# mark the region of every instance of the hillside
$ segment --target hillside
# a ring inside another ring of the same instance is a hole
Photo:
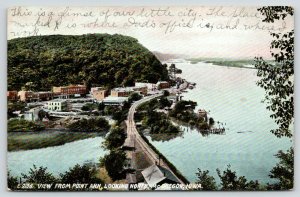
[[[66,85],[71,84],[84,83],[89,86],[96,85],[100,85],[108,87],[125,86],[133,85],[135,81],[141,81],[156,82],[159,80],[168,80],[168,75],[167,68],[161,64],[159,60],[147,49],[138,43],[137,39],[130,37],[121,35],[97,34],[89,34],[76,36],[70,35],[61,35],[39,36],[13,39],[8,41],[8,90],[20,90],[27,82],[27,88],[34,90],[50,90],[52,86]]]

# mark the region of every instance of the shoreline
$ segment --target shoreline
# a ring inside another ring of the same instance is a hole
[[[25,151],[32,150],[40,149],[44,148],[60,146],[69,143],[90,138],[96,138],[94,137],[104,136],[104,133],[98,133],[92,132],[94,133],[76,132],[54,131],[53,132],[47,131],[43,131],[41,132],[25,132],[27,133],[18,132],[8,133],[7,138],[7,149],[8,153],[13,152]]]

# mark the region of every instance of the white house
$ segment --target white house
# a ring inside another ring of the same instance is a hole
[[[65,100],[61,99],[53,99],[55,100],[48,101],[47,106],[48,110],[53,111],[65,111],[67,108],[67,102]]]

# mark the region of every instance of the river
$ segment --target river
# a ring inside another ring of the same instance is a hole
[[[215,177],[217,182],[219,182],[216,172],[217,168],[224,170],[230,164],[232,170],[235,170],[239,176],[244,176],[248,179],[253,180],[258,180],[265,183],[273,181],[268,176],[269,172],[278,161],[274,156],[278,150],[287,150],[292,144],[291,139],[283,138],[279,139],[269,132],[272,128],[276,128],[274,121],[269,117],[270,112],[265,109],[266,105],[261,102],[264,97],[264,90],[256,86],[257,77],[255,69],[236,68],[219,66],[203,63],[192,64],[186,63],[176,63],[176,66],[182,70],[182,77],[189,81],[197,83],[196,88],[183,94],[185,100],[192,100],[198,103],[197,109],[204,109],[209,111],[209,116],[213,117],[215,121],[219,121],[225,124],[226,131],[226,135],[214,135],[204,136],[196,130],[181,126],[184,131],[182,136],[166,141],[153,141],[150,136],[147,136],[151,143],[172,162],[185,177],[192,182],[196,180],[196,173],[198,168],[205,170],[209,170],[211,175]],[[12,152],[8,152],[7,161],[8,168],[14,176],[20,176],[21,173],[27,172],[34,165],[47,167],[49,171],[56,175],[69,169],[78,163],[82,164],[86,162],[98,162],[99,158],[107,153],[100,147],[104,137],[96,137],[64,144],[65,145],[25,151]]]
[[[7,158],[7,162],[8,170],[10,170],[12,175],[19,176],[23,173],[27,173],[34,163],[38,167],[40,166],[47,167],[48,171],[52,173],[56,176],[66,171],[77,164],[83,164],[87,162],[98,163],[100,157],[104,156],[106,152],[101,146],[104,139],[103,137],[95,137],[64,144],[64,145],[31,150],[12,152],[8,152]]]
[[[231,164],[231,169],[237,172],[238,176],[244,176],[250,180],[257,180],[264,183],[273,182],[268,176],[269,172],[275,165],[278,161],[274,156],[279,150],[287,150],[292,144],[291,140],[287,138],[277,138],[269,131],[277,126],[269,116],[270,112],[266,110],[266,104],[261,102],[264,97],[264,90],[256,85],[257,78],[255,69],[239,68],[220,66],[204,63],[190,64],[187,62],[183,63],[176,63],[176,67],[182,70],[182,77],[197,84],[195,88],[183,94],[185,100],[192,100],[198,103],[197,109],[204,109],[209,111],[209,116],[223,123],[226,129],[226,135],[215,135],[203,136],[196,130],[181,126],[184,131],[182,136],[166,141],[153,141],[150,136],[146,136],[154,146],[170,160],[185,177],[190,181],[195,181],[197,169],[205,170],[209,170],[218,183],[220,182],[215,169],[225,170],[227,165]]]

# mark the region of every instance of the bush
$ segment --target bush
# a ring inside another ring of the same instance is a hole
[[[36,122],[29,121],[22,119],[12,119],[8,121],[8,132],[12,132],[29,131],[40,131],[44,129],[45,129],[45,127],[44,125],[35,123]]]
[[[111,150],[117,148],[118,148],[124,144],[126,137],[126,133],[125,135],[124,129],[119,126],[115,126],[117,127],[112,128],[110,132],[106,138],[105,137],[104,145],[107,149]]]
[[[102,158],[100,159],[100,163],[105,166],[106,170],[107,170],[108,174],[112,179],[113,180],[117,180],[122,179],[124,178],[124,174],[123,171],[126,160],[126,155],[124,151],[119,149],[113,149],[115,150],[111,150],[109,154],[107,154]]]
[[[108,132],[110,126],[107,120],[101,117],[97,118],[85,119],[82,119],[77,121],[67,126],[68,129],[75,132]]]

